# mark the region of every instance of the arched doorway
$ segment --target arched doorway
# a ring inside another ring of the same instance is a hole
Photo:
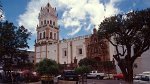
[[[96,61],[95,69],[99,71],[102,71],[102,66],[101,61],[102,61],[100,57],[94,57],[94,61],[95,59]]]
[[[99,57],[94,57],[95,60],[99,62],[101,61],[101,58]]]

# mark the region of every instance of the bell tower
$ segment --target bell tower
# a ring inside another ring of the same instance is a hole
[[[37,32],[37,43],[48,43],[46,42],[51,43],[58,42],[59,40],[59,30],[57,22],[58,18],[57,17],[56,8],[52,8],[50,4],[48,3],[45,7],[41,7],[41,9],[38,17],[39,21],[39,25],[37,25],[37,30],[36,28]]]

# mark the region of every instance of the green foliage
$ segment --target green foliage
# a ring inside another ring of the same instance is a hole
[[[14,24],[7,21],[3,22],[0,22],[0,47],[1,45],[0,54],[0,62],[5,65],[10,66],[13,64],[18,64],[20,61],[25,62],[26,59],[28,59],[28,55],[27,54],[26,49],[29,48],[27,41],[31,39],[29,38],[31,34],[31,32],[30,32],[22,26],[18,27],[14,26]]]
[[[50,59],[44,59],[37,64],[36,65],[36,70],[42,75],[54,75],[58,73],[59,68],[58,64],[54,61]]]
[[[104,66],[111,67],[115,65],[111,62],[113,61],[106,61],[102,62]]]
[[[75,72],[78,74],[84,75],[82,74],[89,73],[91,71],[90,67],[86,66],[81,66],[76,68],[75,67]]]
[[[118,14],[118,15],[107,18],[99,25],[99,37],[104,38],[105,38],[115,47],[116,53],[117,54],[113,55],[115,59],[118,63],[118,65],[125,76],[125,79],[128,81],[132,81],[133,77],[133,65],[134,61],[146,51],[150,48],[150,8],[148,9],[147,9],[139,11],[133,11],[126,14]],[[113,42],[112,40],[113,38]]]
[[[114,69],[114,65],[112,61],[98,61],[94,59],[90,58],[83,58],[85,59],[81,59],[78,64],[80,65],[78,66],[87,66],[91,68],[92,69],[96,69],[97,71],[98,67],[100,67],[106,69],[111,69],[109,70]]]
[[[62,74],[65,68],[66,67],[62,64],[58,64],[59,72],[59,74]]]
[[[105,61],[103,62],[102,63],[103,67],[104,65],[104,69],[108,70],[109,73],[109,70],[111,70],[115,68],[115,66],[113,62],[111,61]]]
[[[121,14],[107,18],[100,24],[99,28],[99,32],[100,36],[104,35],[107,38],[111,36],[114,36],[115,40],[114,45],[116,42],[116,45],[126,45],[126,46],[128,45],[136,47],[137,49],[144,50],[144,51],[148,49],[146,48],[149,47],[150,43],[149,45],[150,39],[150,34],[149,36],[150,32],[150,9],[144,9],[146,10],[139,11],[135,11],[125,14],[121,15]],[[140,55],[142,53],[141,51]]]
[[[78,64],[80,65],[78,66],[92,66],[97,64],[97,61],[93,59],[87,58],[83,58],[85,59],[81,59]]]

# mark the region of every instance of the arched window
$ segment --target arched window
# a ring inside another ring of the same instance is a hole
[[[54,39],[56,39],[56,33],[54,33]]]
[[[50,19],[50,24],[52,24],[52,21]]]
[[[46,24],[46,20],[44,20],[44,24]]]
[[[41,25],[43,25],[43,21],[41,21]]]
[[[40,40],[42,37],[42,33],[40,33]]]
[[[55,22],[53,22],[54,27],[55,26]]]
[[[43,38],[45,38],[45,32],[43,32]]]
[[[50,39],[52,39],[52,32],[50,32]]]
[[[49,24],[49,21],[47,21],[47,24]]]

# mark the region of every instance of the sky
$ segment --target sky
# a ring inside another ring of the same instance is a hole
[[[58,15],[58,23],[60,27],[60,39],[64,39],[91,34],[94,27],[96,27],[98,30],[98,25],[103,21],[105,17],[109,17],[118,14],[122,14],[127,13],[134,10],[141,10],[146,8],[150,8],[150,0],[0,0],[3,7],[4,13],[4,19],[14,23],[17,26],[23,25],[26,28],[31,32],[32,32],[31,40],[28,41],[30,47],[29,50],[34,50],[34,42],[36,38],[36,27],[38,24],[38,15],[40,11],[40,8],[46,6],[46,5],[48,2],[50,3],[52,7],[56,7]]]

